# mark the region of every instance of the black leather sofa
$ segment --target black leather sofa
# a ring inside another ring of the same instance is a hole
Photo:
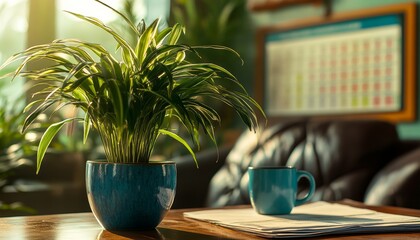
[[[247,189],[248,177],[246,173],[248,166],[279,165],[290,165],[310,172],[314,175],[317,185],[317,190],[312,200],[326,200],[333,201],[343,199],[351,199],[374,205],[388,205],[420,209],[420,141],[404,141],[399,139],[395,125],[386,122],[373,120],[353,120],[315,121],[302,120],[285,122],[269,127],[257,134],[248,131],[243,133],[234,146],[221,149],[218,158],[215,151],[202,153],[197,156],[201,167],[196,169],[193,161],[187,157],[176,159],[178,163],[178,179],[177,194],[173,208],[198,207],[217,207],[229,205],[248,204],[249,198]],[[301,182],[299,187],[301,194],[305,194],[306,182]]]

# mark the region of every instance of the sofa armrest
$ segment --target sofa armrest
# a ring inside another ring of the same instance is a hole
[[[176,161],[177,171],[177,184],[175,200],[172,206],[173,209],[185,208],[204,207],[208,191],[210,181],[215,173],[222,167],[226,158],[232,147],[230,146],[219,147],[219,153],[214,149],[204,150],[196,154],[196,156],[198,163],[198,169],[193,159],[190,155],[175,158],[171,160]]]
[[[389,205],[410,208],[420,209],[420,189],[419,185],[420,181],[420,148],[417,149],[405,154],[391,162],[375,175],[369,186],[365,196],[365,203],[372,205]]]

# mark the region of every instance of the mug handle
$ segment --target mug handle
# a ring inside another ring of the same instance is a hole
[[[310,186],[309,192],[308,192],[306,196],[301,199],[296,199],[295,204],[295,206],[298,206],[308,201],[313,195],[315,191],[315,181],[313,177],[310,173],[306,171],[298,170],[296,174],[297,176],[297,183],[303,177],[307,178],[309,180]]]

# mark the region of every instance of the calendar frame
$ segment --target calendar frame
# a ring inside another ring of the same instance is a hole
[[[416,71],[416,13],[417,4],[413,3],[404,3],[369,9],[365,9],[338,14],[334,14],[329,17],[314,18],[301,20],[290,23],[262,27],[257,30],[257,57],[255,85],[255,96],[257,101],[265,108],[267,99],[264,93],[267,87],[266,58],[266,50],[267,36],[274,33],[280,33],[293,30],[306,29],[312,27],[321,26],[327,24],[338,24],[343,22],[381,16],[392,15],[396,15],[401,16],[402,20],[401,28],[402,32],[401,72],[402,76],[401,91],[400,95],[401,97],[400,106],[398,110],[383,112],[342,112],[300,114],[290,114],[286,115],[278,114],[267,114],[269,119],[300,118],[352,118],[381,119],[393,122],[408,122],[416,120],[417,96]]]

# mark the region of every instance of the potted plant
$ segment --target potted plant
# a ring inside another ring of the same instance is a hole
[[[120,60],[99,44],[72,39],[55,40],[51,43],[32,47],[11,57],[4,63],[3,67],[17,61],[21,61],[19,66],[13,74],[37,81],[45,87],[26,107],[28,114],[23,127],[24,132],[37,116],[51,108],[59,109],[68,105],[73,105],[85,113],[83,118],[69,118],[50,125],[43,135],[38,147],[37,158],[37,171],[39,171],[46,149],[57,132],[66,124],[76,121],[83,121],[85,141],[88,136],[91,127],[97,131],[101,138],[106,156],[106,161],[88,161],[86,169],[86,183],[89,202],[95,216],[104,228],[109,230],[148,229],[156,227],[170,208],[174,198],[176,182],[176,165],[169,161],[159,162],[149,161],[157,138],[162,134],[171,137],[184,145],[196,161],[192,145],[199,147],[199,138],[201,131],[215,142],[214,124],[221,121],[218,112],[207,104],[208,101],[219,101],[235,109],[239,116],[249,128],[255,130],[258,125],[257,109],[262,113],[260,106],[248,95],[239,81],[227,70],[213,63],[189,62],[190,56],[197,56],[200,49],[222,50],[235,54],[234,50],[221,46],[189,46],[176,43],[185,29],[178,24],[159,30],[159,19],[147,26],[142,20],[137,26],[122,13],[99,0],[94,0],[121,16],[137,39],[133,45],[123,37],[130,34],[119,34],[112,28],[106,25],[98,19],[69,12],[73,15],[100,28],[115,39],[118,51],[122,54]],[[169,124],[175,118],[189,133],[193,144],[175,134]],[[53,63],[41,69],[26,71],[25,67],[28,62],[48,59]],[[234,82],[235,88],[228,89],[224,86]]]

